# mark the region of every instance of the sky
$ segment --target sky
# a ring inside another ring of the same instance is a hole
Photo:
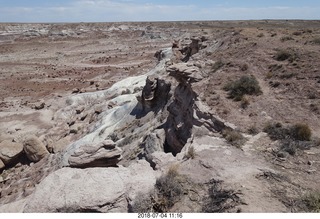
[[[123,0],[54,0],[50,1],[42,0],[0,0],[0,22],[110,22],[133,21],[179,21],[202,20],[242,20],[277,19],[307,19],[320,20],[320,0],[229,0],[225,1],[217,0]]]

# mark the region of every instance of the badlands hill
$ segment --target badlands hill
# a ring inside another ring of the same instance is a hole
[[[320,21],[269,21],[121,23],[37,24],[0,24],[0,212],[319,212],[320,206]]]

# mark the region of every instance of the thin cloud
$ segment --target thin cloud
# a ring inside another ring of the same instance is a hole
[[[184,20],[234,20],[257,19],[320,19],[319,14],[320,8],[302,7],[297,8],[280,6],[255,8],[249,7],[233,7],[221,6],[206,8],[192,4],[186,5],[175,5],[147,3],[138,3],[132,0],[123,0],[117,1],[113,0],[75,0],[58,7],[53,6],[49,7],[4,7],[0,8],[0,22],[84,22],[133,21],[161,21]]]

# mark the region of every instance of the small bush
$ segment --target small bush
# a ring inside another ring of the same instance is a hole
[[[152,202],[151,195],[150,193],[146,194],[138,194],[132,206],[130,211],[140,213],[144,213],[153,212],[153,206]]]
[[[291,129],[291,135],[295,140],[306,141],[310,141],[311,135],[311,130],[308,125],[304,124],[295,124]]]
[[[226,130],[223,130],[222,134],[225,139],[232,145],[240,148],[245,142],[246,140],[242,135],[242,134],[237,131],[229,129],[224,129]]]
[[[307,150],[314,146],[314,142],[308,141],[302,141],[290,139],[286,139],[281,141],[280,150],[280,152],[286,152],[293,156],[297,154],[295,153],[299,150]]]
[[[238,80],[231,82],[224,86],[224,90],[229,91],[229,97],[234,99],[236,101],[240,101],[245,94],[250,95],[258,95],[262,94],[262,92],[258,82],[254,76],[250,76],[244,75],[246,76],[243,76]]]
[[[162,176],[156,180],[156,187],[158,195],[158,202],[157,206],[161,209],[157,209],[158,212],[167,212],[169,208],[170,208],[180,199],[183,194],[183,188],[180,181],[183,177],[179,174],[177,170],[177,166],[172,166],[166,175]]]
[[[292,62],[298,59],[299,57],[298,53],[297,53],[290,49],[286,49],[288,50],[278,50],[274,57],[277,61],[282,61],[289,60],[287,61]]]
[[[223,181],[211,179],[209,183],[210,185],[207,198],[206,196],[203,201],[202,212],[209,213],[220,213],[227,212],[235,208],[237,205],[244,204],[238,195],[242,193],[238,193],[233,190],[228,190],[223,188],[222,186],[222,182]]]
[[[281,140],[287,138],[285,137],[289,135],[289,133],[288,129],[284,128],[283,128],[281,123],[269,123],[264,127],[263,131],[267,133],[272,140]]]
[[[281,123],[274,123],[272,124],[270,123],[265,126],[264,131],[264,132],[268,133],[269,137],[273,140],[278,140],[289,139],[301,141],[310,141],[311,135],[311,130],[308,125],[304,124],[299,124],[299,123],[287,128],[283,127]]]
[[[315,193],[307,195],[304,199],[304,203],[305,202],[308,209],[312,212],[320,213],[320,192],[315,192]]]
[[[277,61],[283,61],[287,60],[292,57],[292,54],[288,51],[284,50],[280,50],[276,53],[275,58]]]
[[[185,176],[179,174],[178,170],[178,166],[175,165],[170,167],[167,173],[156,180],[155,190],[148,193],[144,195],[138,195],[130,209],[133,212],[139,213],[144,212],[168,212],[173,205],[180,200],[184,193],[184,189],[181,182],[185,181]]]

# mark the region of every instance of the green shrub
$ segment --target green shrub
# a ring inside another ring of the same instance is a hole
[[[315,192],[315,193],[307,195],[304,199],[304,203],[305,202],[308,209],[312,212],[320,213],[320,192]]]
[[[287,138],[285,137],[289,135],[289,133],[288,129],[284,128],[281,123],[269,123],[264,127],[263,131],[267,133],[272,140],[281,140]]]
[[[250,95],[258,95],[262,94],[262,92],[258,82],[254,76],[250,76],[244,75],[246,76],[242,76],[239,80],[233,81],[229,83],[224,86],[224,90],[229,91],[229,97],[234,99],[236,101],[240,101],[245,94]]]
[[[300,124],[295,124],[291,129],[291,135],[295,140],[306,141],[310,141],[311,135],[311,130],[308,125],[298,123]]]
[[[290,52],[286,50],[281,50],[277,51],[277,52],[275,56],[275,59],[278,61],[283,61],[287,60],[292,57],[292,56],[291,52]]]
[[[131,211],[139,213],[140,212],[168,212],[173,205],[180,200],[184,193],[184,189],[182,183],[185,179],[185,176],[179,174],[178,170],[176,165],[170,167],[167,173],[156,180],[155,189],[154,191],[149,192],[149,194],[143,195],[138,195],[131,207]]]
[[[298,124],[288,127],[283,127],[281,123],[274,123],[272,124],[267,124],[264,130],[269,136],[272,140],[280,140],[280,143],[279,154],[281,154],[285,152],[293,156],[296,155],[297,150],[304,150],[309,149],[312,147],[317,146],[317,142],[310,141],[311,135],[311,131],[308,125],[304,124]]]
[[[183,179],[183,176],[178,173],[177,168],[176,166],[172,166],[166,175],[162,176],[156,180],[156,185],[155,185],[157,192],[158,199],[156,209],[154,209],[158,212],[167,212],[176,202],[180,200],[180,199],[183,194],[183,188],[181,184],[181,180]]]
[[[269,137],[273,140],[278,140],[289,139],[301,141],[310,141],[311,135],[311,130],[308,125],[299,123],[294,125],[290,127],[282,127],[282,123],[270,123],[265,126],[264,131],[264,132],[268,133]]]

